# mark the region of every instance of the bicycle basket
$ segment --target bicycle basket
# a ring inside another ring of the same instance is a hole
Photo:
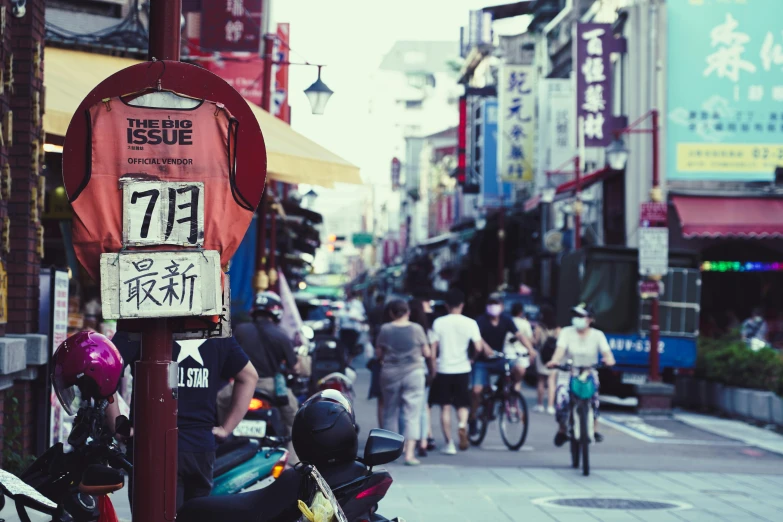
[[[585,400],[591,399],[594,395],[596,391],[596,385],[592,376],[588,376],[585,380],[575,377],[571,378],[570,383],[570,390],[577,398]]]

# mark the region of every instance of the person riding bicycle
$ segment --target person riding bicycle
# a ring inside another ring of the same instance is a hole
[[[557,342],[557,347],[553,356],[547,366],[554,369],[565,360],[571,360],[574,368],[595,366],[599,361],[599,354],[605,366],[612,366],[616,363],[604,332],[591,327],[594,317],[592,309],[582,302],[571,309],[572,317],[572,325],[562,329]],[[559,447],[569,440],[566,427],[570,410],[569,382],[571,377],[567,372],[558,372],[556,398],[556,417],[559,427],[554,439],[554,444]],[[592,370],[592,376],[596,385],[596,391],[593,398],[593,407],[595,419],[594,437],[596,442],[602,442],[603,436],[597,432],[599,407],[599,383],[597,371]]]
[[[493,352],[503,354],[507,334],[511,334],[528,350],[529,360],[523,357],[517,357],[512,366],[512,375],[515,385],[520,382],[524,376],[526,368],[537,355],[531,339],[519,331],[512,318],[503,313],[503,300],[498,294],[492,294],[487,301],[486,314],[480,316],[476,321],[479,327],[481,337]],[[479,405],[484,387],[489,385],[489,375],[502,375],[505,371],[505,357],[487,357],[487,349],[477,355],[471,374],[472,402],[470,428],[471,434],[475,434],[477,427],[475,420],[475,414]]]

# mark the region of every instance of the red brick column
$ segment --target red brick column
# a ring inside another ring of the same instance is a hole
[[[42,197],[41,170],[43,163],[43,86],[44,0],[28,0],[26,14],[21,18],[12,17],[8,8],[6,17],[10,19],[12,43],[11,50],[13,56],[11,71],[7,69],[12,60],[6,59],[6,78],[13,73],[13,88],[10,107],[13,112],[13,139],[9,151],[12,179],[11,200],[8,205],[8,211],[11,222],[11,251],[8,255],[9,290],[9,321],[5,330],[10,333],[31,333],[37,331],[38,314],[40,257],[39,238],[42,231],[40,221]]]
[[[44,156],[43,114],[44,94],[43,90],[44,20],[45,0],[27,0],[25,16],[18,18],[12,16],[10,0],[0,0],[0,9],[4,10],[5,25],[0,43],[0,58],[3,71],[3,88],[0,97],[0,120],[2,127],[3,146],[0,150],[0,182],[7,171],[5,164],[10,167],[11,189],[6,201],[0,202],[0,234],[4,228],[6,218],[10,220],[8,250],[4,241],[0,240],[0,257],[4,262],[8,277],[8,323],[0,326],[0,335],[11,333],[33,333],[38,331],[39,275],[42,250],[42,231],[40,217],[43,210],[43,200],[41,193],[45,191],[41,176]],[[49,413],[34,411],[31,391],[32,381],[16,381],[13,388],[0,393],[0,404],[4,403],[5,421],[9,421],[9,394],[18,400],[18,411],[23,454],[28,455],[35,437],[35,418]],[[8,422],[2,422],[4,428],[8,426]]]

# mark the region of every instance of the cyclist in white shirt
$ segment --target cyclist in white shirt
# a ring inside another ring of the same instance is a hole
[[[606,366],[613,366],[616,362],[604,332],[590,327],[594,319],[592,309],[583,303],[572,308],[572,325],[562,329],[557,342],[557,347],[553,356],[547,366],[553,368],[565,360],[571,360],[574,367],[586,367],[598,364],[600,356]],[[558,372],[556,399],[556,419],[559,425],[559,429],[554,440],[555,445],[559,447],[569,440],[566,428],[570,407],[569,385],[570,375],[565,372]],[[599,384],[597,371],[593,370],[593,376],[596,386],[596,390],[593,400],[593,406],[595,417],[595,441],[602,442],[603,436],[597,432],[599,407]]]
[[[434,334],[433,355],[437,361],[437,372],[430,389],[429,402],[430,406],[438,404],[441,408],[441,421],[446,444],[443,453],[453,455],[457,453],[451,434],[451,405],[457,410],[459,441],[460,450],[467,450],[469,446],[467,427],[471,397],[470,388],[471,363],[469,353],[471,341],[479,352],[491,354],[491,350],[482,339],[478,325],[475,320],[462,315],[465,297],[461,291],[452,289],[445,300],[450,313],[434,321],[432,329]]]

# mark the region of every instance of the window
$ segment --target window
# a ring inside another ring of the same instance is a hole
[[[422,109],[423,105],[423,101],[421,100],[406,100],[405,103],[406,109],[417,110],[418,110]]]

